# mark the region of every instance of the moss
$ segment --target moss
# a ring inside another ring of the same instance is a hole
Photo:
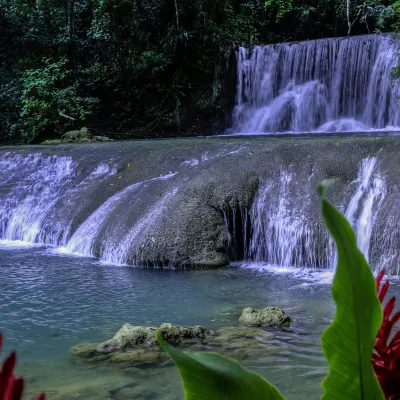
[[[283,310],[277,307],[267,307],[267,308],[259,310],[251,308],[245,308],[239,320],[243,324],[249,326],[254,326],[265,327],[274,326],[289,327],[291,319]]]

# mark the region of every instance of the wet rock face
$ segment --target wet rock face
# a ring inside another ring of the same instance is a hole
[[[360,164],[365,157],[377,157],[375,173],[382,176],[388,189],[373,228],[370,251],[370,263],[379,266],[382,254],[396,258],[390,263],[397,266],[399,229],[396,224],[400,217],[399,197],[400,177],[396,168],[399,161],[400,137],[369,138],[361,137],[338,138],[318,137],[310,138],[227,138],[97,143],[21,147],[0,149],[0,158],[7,163],[9,158],[16,156],[28,159],[34,154],[40,159],[34,169],[42,168],[42,172],[65,171],[65,158],[70,159],[71,172],[57,189],[57,196],[49,209],[33,210],[40,218],[39,240],[58,245],[64,240],[71,251],[94,256],[110,263],[146,266],[185,268],[215,268],[228,265],[230,261],[250,260],[285,265],[328,267],[330,243],[326,230],[321,228],[320,201],[314,188],[323,179],[340,178],[330,189],[329,198],[334,204],[346,206],[354,193]],[[27,183],[25,195],[28,199],[32,190],[28,178],[32,162],[14,170],[10,161],[10,175],[15,176],[10,184],[16,187],[25,179]],[[278,222],[282,225],[281,241],[269,247]],[[109,171],[101,176],[93,174],[103,170]],[[77,248],[86,240],[90,245]],[[5,203],[7,190],[0,199]],[[90,218],[96,212],[101,218]],[[289,252],[285,244],[290,238]],[[381,232],[392,232],[389,236]],[[292,240],[294,230],[297,236]]]
[[[283,310],[277,307],[266,307],[268,308],[258,310],[251,308],[245,308],[243,311],[239,321],[241,323],[248,326],[259,327],[269,327],[273,326],[286,327],[290,327],[291,317],[285,314]]]

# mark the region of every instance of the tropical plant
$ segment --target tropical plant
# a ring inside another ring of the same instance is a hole
[[[15,377],[14,373],[14,369],[16,364],[16,355],[13,351],[5,360],[0,370],[0,400],[21,400],[22,398],[24,386],[24,379]],[[41,394],[32,400],[45,400],[45,395]],[[3,338],[0,333],[0,350],[1,352]]]
[[[357,247],[355,234],[346,218],[330,203],[325,198],[326,183],[319,187],[322,205],[322,214],[326,225],[335,241],[338,254],[338,261],[332,288],[332,294],[336,304],[336,314],[334,320],[322,335],[322,347],[329,364],[329,372],[322,384],[324,393],[321,399],[328,400],[345,400],[349,399],[370,400],[378,400],[386,398],[378,382],[380,381],[388,399],[399,399],[398,390],[400,383],[398,376],[399,339],[400,334],[396,334],[391,343],[387,346],[387,340],[391,329],[400,316],[396,314],[390,321],[389,316],[394,306],[394,299],[390,300],[386,307],[382,326],[382,311],[379,299],[383,299],[388,287],[387,282],[382,288],[378,297],[374,278],[372,272],[363,255]],[[175,362],[180,372],[187,400],[208,399],[222,399],[283,400],[281,393],[261,376],[247,370],[234,361],[217,354],[204,352],[191,353],[169,346],[159,335],[158,340]],[[373,357],[376,376],[371,360],[375,343],[376,352]],[[379,288],[382,277],[378,281]],[[389,378],[386,371],[390,372]]]
[[[387,399],[392,400],[400,399],[400,330],[395,334],[389,342],[389,339],[392,334],[395,324],[400,320],[400,310],[392,316],[396,301],[395,297],[392,297],[386,304],[383,309],[383,319],[382,324],[375,342],[374,351],[372,356],[372,360],[375,372],[381,386]],[[383,303],[390,285],[388,280],[382,285],[382,280],[384,276],[384,271],[381,271],[377,277],[376,283],[379,300]]]

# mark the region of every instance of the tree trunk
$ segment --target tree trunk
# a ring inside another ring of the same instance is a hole
[[[348,29],[348,36],[350,36],[352,27],[352,24],[350,20],[350,9],[351,5],[350,0],[347,0],[346,13],[347,17]]]
[[[176,21],[177,31],[179,31],[179,16],[178,7],[177,0],[174,0],[175,7],[176,17]]]
[[[74,4],[75,0],[68,0],[68,32],[70,44],[73,40],[74,36]]]
[[[68,2],[68,50],[69,68],[72,70],[76,69],[75,68],[75,43],[74,36],[75,32],[74,26],[74,22],[75,0],[67,0]]]

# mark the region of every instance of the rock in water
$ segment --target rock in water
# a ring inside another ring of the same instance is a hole
[[[200,326],[188,327],[184,327],[173,325],[169,323],[165,323],[160,325],[159,331],[162,337],[168,342],[172,344],[176,344],[182,341],[182,339],[194,339],[205,340],[209,332],[205,327]]]
[[[113,338],[101,344],[97,347],[97,351],[102,352],[110,352],[114,351],[123,350],[127,348],[131,348],[138,345],[143,344],[150,345],[154,345],[156,341],[155,336],[157,329],[156,327],[151,327],[135,326],[128,324],[124,324],[120,330],[115,334]]]
[[[98,352],[108,352],[125,350],[140,345],[154,346],[157,342],[156,333],[159,330],[163,338],[171,344],[177,344],[186,339],[196,339],[203,340],[206,338],[209,330],[201,326],[185,327],[165,323],[160,325],[160,327],[151,327],[135,326],[128,324],[124,324],[122,328],[117,332],[113,338],[101,344],[97,348]]]
[[[249,307],[244,309],[240,318],[239,322],[245,325],[250,326],[265,327],[274,326],[289,327],[290,325],[291,317],[285,314],[283,310],[277,307],[268,307],[264,309],[259,310],[255,309]]]

